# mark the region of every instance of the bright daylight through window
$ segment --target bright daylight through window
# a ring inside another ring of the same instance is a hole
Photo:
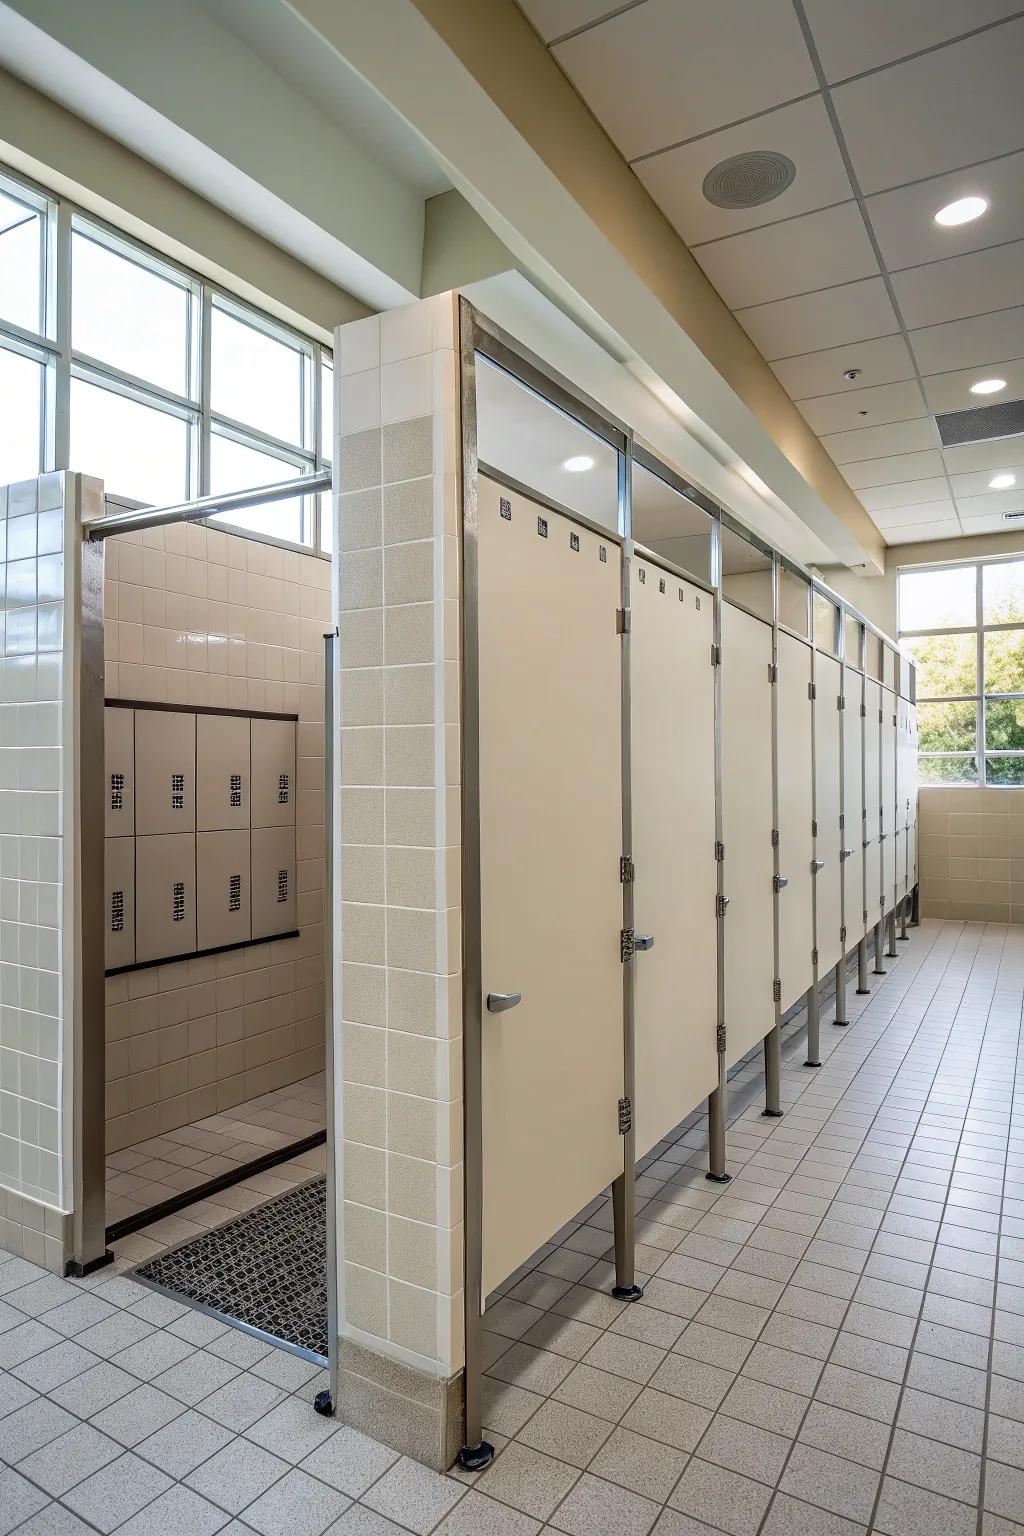
[[[1024,785],[1024,558],[902,571],[898,577],[899,633],[900,643],[916,657],[920,750],[919,773],[921,783],[954,784]]]
[[[108,499],[127,504],[163,504],[300,477],[330,465],[333,373],[330,355],[320,344],[281,324],[19,178],[0,172],[0,485],[55,468],[71,468],[102,478]],[[314,495],[222,515],[214,520],[280,542],[330,551],[329,498]],[[70,336],[60,336],[58,316],[69,314]]]

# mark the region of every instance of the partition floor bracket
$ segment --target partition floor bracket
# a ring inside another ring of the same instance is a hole
[[[614,1285],[611,1294],[615,1299],[629,1303],[639,1300],[643,1295],[643,1288],[635,1284],[627,1286]]]
[[[459,1452],[457,1458],[458,1465],[466,1471],[478,1471],[483,1469],[491,1463],[495,1454],[493,1445],[483,1439],[478,1444],[471,1446],[464,1446]]]

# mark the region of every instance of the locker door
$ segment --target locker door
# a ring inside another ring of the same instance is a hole
[[[838,963],[844,951],[840,933],[842,925],[842,834],[840,828],[840,776],[842,772],[839,699],[841,686],[841,667],[836,659],[818,651],[815,662],[815,814],[817,830],[815,859],[822,864],[815,878],[816,912],[816,945],[819,957],[819,977]]]
[[[846,929],[846,945],[848,949],[864,935],[865,890],[864,828],[864,723],[862,715],[864,680],[860,671],[846,669],[844,673],[844,707],[842,714],[843,766],[843,849],[843,923]]]
[[[620,546],[481,476],[478,487],[479,753],[482,1000],[483,1288],[486,1294],[623,1171],[623,1154],[616,1109],[623,1092],[623,985],[621,959],[621,640],[615,633],[621,579]],[[488,1011],[487,995],[521,993],[521,1003],[506,1011]]]
[[[250,723],[249,718],[201,713],[196,719],[196,805],[197,831],[248,830],[250,823],[249,791],[250,783]]]
[[[105,968],[110,970],[134,964],[136,960],[135,939],[135,839],[129,838],[107,838],[105,842],[105,923],[106,927]]]
[[[781,981],[780,1007],[784,1012],[808,990],[813,978],[811,953],[814,945],[811,865],[814,854],[812,831],[812,707],[810,694],[812,651],[809,645],[780,630],[778,637],[778,677],[776,687],[778,772],[779,872],[789,882],[778,894],[779,953],[777,974]]]
[[[717,1007],[715,813],[714,670],[710,664],[714,617],[712,596],[637,555],[631,570],[631,740],[635,925],[637,934],[654,934],[655,948],[638,956],[635,969],[636,1047],[636,1156],[642,1156],[717,1086]]]
[[[865,804],[865,905],[867,912],[867,927],[872,928],[881,918],[881,888],[882,872],[880,832],[880,713],[882,690],[876,679],[865,678],[864,752],[865,768],[864,788]]]
[[[896,903],[897,844],[895,810],[896,795],[895,778],[896,753],[895,696],[889,689],[882,687],[880,707],[882,717],[880,725],[882,861],[884,913],[888,913]]]
[[[251,881],[252,939],[265,939],[296,931],[297,922],[295,834],[292,828],[253,828],[251,835]]]
[[[131,836],[135,831],[134,783],[135,777],[134,726],[134,710],[107,706],[104,711],[105,773],[105,833],[106,837]]]
[[[247,829],[242,831],[211,831],[197,833],[197,948],[203,950],[245,943],[252,937],[250,894],[250,835]]]
[[[141,836],[136,841],[136,885],[143,898],[137,902],[136,923],[136,956],[139,963],[195,953],[196,946],[195,868],[196,842],[194,833]]]
[[[252,826],[259,827],[293,825],[295,821],[296,769],[296,727],[294,721],[254,718],[251,722],[251,744]]]
[[[773,852],[771,842],[773,823],[771,744],[772,695],[771,691],[772,627],[725,601],[722,605],[722,795],[725,891],[730,903],[725,920],[725,1009],[728,1063],[736,1062],[774,1026],[775,1008],[773,997],[774,963]]]
[[[187,712],[140,709],[135,710],[136,834],[141,836],[195,831],[195,784],[196,716]]]

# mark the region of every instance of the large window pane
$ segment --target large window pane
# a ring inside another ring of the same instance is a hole
[[[801,577],[784,567],[779,568],[778,601],[778,616],[780,624],[803,636],[807,637],[809,626],[809,584]]]
[[[915,656],[917,667],[917,695],[919,699],[957,695],[977,694],[977,642],[974,634],[964,635],[935,635],[904,638],[901,645]]]
[[[986,756],[986,781],[988,785],[1005,786],[1024,786],[1024,756]]]
[[[72,343],[75,350],[96,358],[121,371],[146,380],[175,393],[190,396],[189,363],[188,290],[160,276],[77,230],[72,237]]]
[[[978,780],[977,760],[974,756],[948,757],[933,757],[921,756],[918,761],[918,778],[920,784],[976,784]]]
[[[973,701],[949,703],[923,703],[918,708],[919,738],[919,750],[923,752],[944,752],[973,751],[976,745],[977,704]]]
[[[723,525],[720,532],[722,594],[726,598],[741,605],[767,622],[772,618],[772,561],[764,552],[731,529]]]
[[[184,420],[80,379],[72,379],[70,410],[70,457],[73,470],[102,478],[108,494],[156,505],[172,504],[185,499],[189,493],[188,473],[189,461],[188,425]]]
[[[939,628],[973,626],[976,622],[976,569],[973,565],[940,570],[902,573],[899,577],[899,623],[901,631]]]
[[[215,433],[211,438],[210,467],[211,493],[271,484],[294,478],[301,472],[295,465]],[[213,520],[298,544],[304,541],[303,498],[288,500],[218,515]]]
[[[42,406],[43,365],[9,350],[0,349],[0,485],[33,477],[41,471]]]
[[[844,614],[844,658],[847,665],[857,668],[861,667],[862,638],[864,627],[853,615]]]
[[[303,447],[303,353],[215,306],[212,313],[211,402],[214,411],[286,441]]]
[[[708,514],[682,495],[659,476],[634,462],[632,476],[632,499],[633,533],[635,540],[706,582],[711,581],[711,546],[712,520]]]
[[[983,639],[984,667],[984,691],[989,694],[1008,693],[1024,693],[1024,629],[986,633]]]
[[[983,591],[983,623],[990,624],[1024,622],[1024,560],[987,565],[982,568]]]
[[[985,703],[985,745],[987,750],[1024,750],[1024,700],[989,700]]]
[[[43,331],[42,297],[43,219],[36,210],[0,193],[0,317],[30,331],[38,333]]]

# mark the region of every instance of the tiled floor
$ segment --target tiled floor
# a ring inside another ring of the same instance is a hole
[[[168,1200],[211,1179],[325,1128],[325,1076],[321,1073],[241,1104],[230,1110],[107,1155],[106,1164],[107,1225]],[[223,1209],[210,1220],[208,1210],[199,1211],[199,1228],[211,1226],[255,1202],[232,1204],[230,1189],[221,1193],[210,1203]]]
[[[313,1367],[117,1277],[64,1283],[13,1257],[0,1264],[0,1461],[0,1533],[102,1532],[335,1536],[529,1536],[543,1528],[576,1536],[840,1536],[1010,1536],[1024,1528],[1024,1130],[1013,1100],[1024,995],[1024,928],[925,921],[870,999],[850,999],[852,1026],[840,1032],[823,1019],[822,1068],[808,1071],[795,1041],[783,1072],[784,1120],[761,1119],[753,1066],[733,1083],[732,1184],[706,1184],[696,1124],[649,1162],[641,1179],[638,1267],[647,1280],[644,1300],[626,1308],[607,1295],[610,1217],[604,1200],[564,1232],[488,1311],[487,1421],[500,1454],[483,1474],[441,1477],[312,1412]]]

